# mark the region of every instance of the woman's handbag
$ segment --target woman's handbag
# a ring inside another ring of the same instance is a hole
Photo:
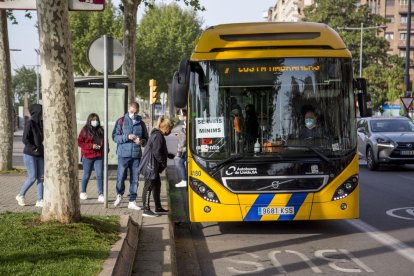
[[[149,142],[144,151],[144,153],[139,166],[138,168],[138,172],[143,175],[145,179],[154,180],[158,174],[159,166],[159,164],[155,158],[153,153],[152,152],[152,144],[151,146]]]

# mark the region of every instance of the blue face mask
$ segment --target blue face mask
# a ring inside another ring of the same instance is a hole
[[[315,120],[312,118],[309,118],[305,119],[305,125],[307,128],[311,128],[315,123]]]

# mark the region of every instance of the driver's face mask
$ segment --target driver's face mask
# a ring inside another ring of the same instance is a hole
[[[305,126],[309,129],[313,127],[315,123],[315,119],[313,118],[309,118],[305,119]]]

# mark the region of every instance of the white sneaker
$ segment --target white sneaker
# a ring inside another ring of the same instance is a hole
[[[85,200],[89,198],[88,197],[86,193],[80,193],[80,198],[81,200]]]
[[[142,209],[138,206],[137,205],[135,201],[130,201],[128,205],[129,210],[130,209],[136,210],[140,210]]]
[[[18,205],[23,206],[25,206],[26,205],[25,200],[23,196],[18,195],[17,194],[16,199],[18,203]]]
[[[43,199],[41,200],[37,200],[35,206],[38,207],[42,208],[43,206]]]
[[[97,201],[100,202],[104,202],[104,197],[101,193],[98,197]]]
[[[122,195],[118,194],[116,197],[116,199],[114,203],[114,206],[117,207],[120,205],[122,199]]]
[[[187,185],[187,181],[183,180],[182,181],[176,184],[175,183],[175,187],[186,187]]]

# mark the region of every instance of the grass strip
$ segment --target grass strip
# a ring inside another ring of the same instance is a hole
[[[39,213],[1,213],[0,218],[0,275],[97,275],[101,270],[102,265],[109,253],[110,248],[119,238],[119,216],[83,216],[81,222],[72,224],[61,224],[57,222],[41,223]]]

